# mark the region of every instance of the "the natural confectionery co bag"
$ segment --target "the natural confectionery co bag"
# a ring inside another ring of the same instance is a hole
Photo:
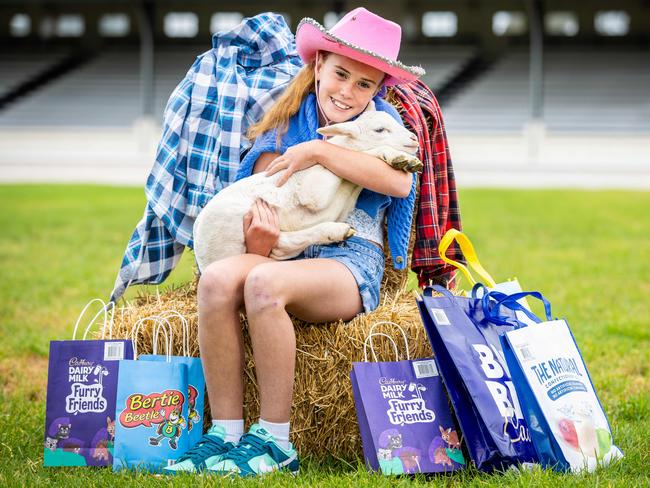
[[[550,310],[546,320],[533,325],[520,324],[518,328],[508,331],[502,338],[504,353],[520,399],[525,416],[529,421],[531,435],[542,465],[563,471],[570,470],[575,472],[583,470],[593,471],[599,464],[604,466],[624,455],[613,442],[611,429],[571,330],[565,320],[551,320]],[[505,297],[500,294],[491,293],[487,296],[495,297],[497,302],[492,308],[491,320],[499,316],[501,307],[518,308],[516,300],[530,293],[517,294]]]

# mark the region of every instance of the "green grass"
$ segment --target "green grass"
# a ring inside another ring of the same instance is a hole
[[[464,229],[472,239],[484,265],[499,281],[516,275],[524,288],[542,291],[552,303],[555,315],[565,317],[572,327],[613,428],[615,441],[627,455],[622,462],[593,474],[577,476],[538,471],[523,474],[485,475],[472,470],[445,477],[386,478],[368,473],[358,461],[305,462],[299,478],[278,475],[233,485],[372,486],[440,485],[445,486],[650,486],[647,466],[650,461],[650,382],[649,377],[650,343],[650,193],[615,192],[468,190],[461,193]],[[42,468],[46,368],[49,340],[69,338],[77,314],[90,298],[109,295],[127,242],[143,211],[144,197],[141,189],[92,186],[0,186],[0,431],[0,486],[160,486],[161,479],[145,474],[115,473],[102,469]],[[188,252],[168,283],[182,283],[192,278],[192,259]],[[163,481],[168,486],[220,484],[215,478],[185,477]]]

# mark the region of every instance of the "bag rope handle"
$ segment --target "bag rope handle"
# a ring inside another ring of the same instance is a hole
[[[377,357],[374,351],[374,347],[372,343],[372,337],[375,335],[381,335],[390,337],[395,349],[396,353],[396,360],[399,360],[399,355],[397,346],[395,342],[391,337],[386,334],[382,333],[375,333],[374,330],[377,326],[382,325],[391,325],[397,328],[401,333],[403,339],[406,352],[406,356],[407,360],[410,360],[409,344],[407,336],[404,330],[397,323],[390,321],[380,321],[374,323],[371,327],[367,336],[366,341],[369,340],[372,353],[376,363]],[[364,341],[364,356],[367,362],[366,347]]]
[[[367,352],[367,348],[370,342],[370,349],[373,356],[375,362],[378,362],[378,360],[372,344],[372,336],[383,336],[387,338],[391,343],[393,347],[396,359],[399,360],[399,353],[397,345],[392,337],[386,333],[376,332],[367,336],[364,342],[364,362],[368,362]]]
[[[134,360],[137,360],[138,356],[137,347],[137,337],[139,333],[140,329],[145,322],[150,321],[154,321],[154,325],[159,318],[156,316],[148,316],[139,319],[131,328],[131,339],[133,347],[134,355]]]
[[[165,337],[164,343],[166,347],[166,362],[170,363],[171,361],[173,338],[173,329],[170,322],[165,318],[157,315],[154,325],[154,329],[152,349],[152,355],[158,355],[158,338],[161,330]]]
[[[103,314],[104,318],[102,329],[102,338],[104,340],[107,326],[109,330],[109,339],[112,339],[112,330],[114,318],[115,303],[111,301],[107,304],[100,298],[94,298],[88,302],[82,310],[78,317],[73,330],[72,340],[76,340],[78,328],[81,320],[90,306],[96,302],[100,303],[102,307],[93,317],[85,327],[82,340],[85,340],[91,328],[95,323],[99,316]],[[110,320],[109,317],[109,309],[110,311]]]
[[[166,311],[158,315],[162,319],[168,319],[171,317],[176,317],[180,319],[183,333],[182,338],[183,356],[189,356],[189,324],[186,318],[180,313],[176,309],[171,309]]]

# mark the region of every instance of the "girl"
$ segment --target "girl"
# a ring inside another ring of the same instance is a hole
[[[413,80],[424,73],[421,68],[404,66],[396,60],[402,34],[399,26],[360,7],[347,14],[329,32],[311,18],[301,20],[296,33],[297,50],[305,65],[279,100],[248,133],[255,142],[242,162],[240,177],[265,170],[268,175],[284,170],[279,186],[295,172],[319,163],[340,177],[365,187],[348,221],[357,232],[355,236],[340,244],[310,246],[296,259],[277,262],[268,257],[279,235],[276,211],[258,200],[243,223],[246,236],[247,253],[215,262],[204,270],[198,286],[199,341],[213,420],[212,427],[200,442],[166,471],[205,471],[251,476],[280,468],[298,472],[298,455],[288,439],[295,361],[295,335],[289,313],[309,322],[326,322],[340,319],[349,320],[360,313],[373,311],[379,303],[379,289],[384,268],[383,239],[383,218],[388,217],[388,240],[396,267],[404,268],[415,195],[415,182],[411,174],[395,170],[375,157],[329,144],[316,133],[319,126],[351,120],[367,109],[374,98],[375,109],[388,112],[401,122],[396,110],[376,95],[382,87]],[[243,343],[238,311],[243,308],[247,314],[261,401],[260,419],[245,435],[243,416]]]

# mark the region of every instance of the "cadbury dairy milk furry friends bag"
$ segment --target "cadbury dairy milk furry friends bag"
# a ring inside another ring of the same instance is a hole
[[[451,472],[461,468],[466,464],[460,449],[459,435],[453,422],[444,388],[433,359],[411,360],[408,356],[408,342],[402,330],[407,352],[407,360],[388,362],[377,362],[372,343],[373,337],[383,336],[392,342],[397,357],[397,346],[388,334],[372,332],[380,322],[372,326],[364,345],[365,362],[355,362],[350,374],[353,387],[353,393],[366,464],[372,469],[388,474]],[[376,362],[368,362],[367,347],[369,346]]]
[[[571,330],[565,320],[552,320],[549,306],[545,322],[530,314],[537,323],[532,325],[519,323],[520,327],[505,333],[502,339],[504,352],[521,404],[525,418],[529,420],[530,433],[542,465],[563,471],[593,471],[599,464],[604,466],[624,455],[613,442],[611,429]],[[500,323],[499,312],[502,306],[520,310],[517,300],[522,296],[538,295],[533,292],[516,294],[508,296],[492,292],[486,296],[496,301],[488,319]]]
[[[188,378],[187,365],[177,362],[172,362],[170,353],[172,344],[171,328],[167,329],[167,322],[157,317],[146,317],[138,321],[134,326],[132,332],[135,346],[139,330],[143,323],[154,322],[153,356],[157,356],[158,334],[163,333],[166,352],[163,360],[138,360],[137,347],[134,347],[134,356],[136,360],[120,361],[120,374],[117,391],[116,414],[116,438],[113,465],[113,470],[130,469],[140,469],[158,473],[163,467],[174,463],[189,448],[189,435],[187,430],[188,406]]]
[[[44,466],[111,466],[113,459],[113,449],[115,433],[115,407],[119,365],[119,360],[133,358],[131,340],[111,340],[111,327],[114,311],[112,302],[107,305],[100,299],[93,299],[82,311],[74,327],[73,340],[51,341],[49,357],[44,446]],[[102,307],[89,323],[81,340],[76,340],[77,330],[84,315],[96,303]],[[102,340],[85,340],[90,329],[100,317],[103,317]],[[107,328],[109,339],[104,339]]]
[[[427,287],[422,298],[418,303],[422,319],[434,352],[439,369],[459,422],[470,456],[478,468],[483,471],[503,469],[521,464],[537,462],[537,456],[530,438],[529,429],[520,407],[515,389],[504,359],[499,336],[515,327],[511,326],[498,326],[485,321],[481,298],[476,298],[476,288],[471,298],[455,296],[441,286]],[[432,297],[432,290],[441,293],[441,297]],[[508,315],[514,318],[514,311],[509,310]]]

